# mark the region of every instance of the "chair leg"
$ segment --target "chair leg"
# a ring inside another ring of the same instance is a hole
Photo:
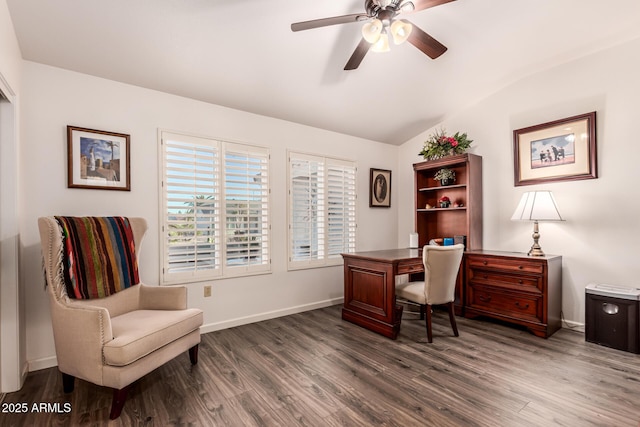
[[[427,336],[429,344],[433,342],[432,331],[432,314],[431,305],[426,303],[425,307]]]
[[[454,311],[454,307],[453,302],[449,302],[447,305],[451,326],[453,330],[455,336],[458,337],[459,335],[455,318]]]
[[[425,305],[421,304],[420,307],[420,320],[424,320],[425,318]]]
[[[128,385],[121,389],[114,389],[110,414],[110,419],[112,420],[117,419],[120,415],[125,403],[129,389],[131,388],[131,385]]]
[[[198,352],[199,346],[197,343],[195,346],[190,348],[189,350],[189,354],[190,360],[192,365],[196,365],[198,362]]]
[[[61,372],[62,376],[64,393],[69,393],[73,392],[74,388],[74,385],[75,377],[71,375],[64,373]]]

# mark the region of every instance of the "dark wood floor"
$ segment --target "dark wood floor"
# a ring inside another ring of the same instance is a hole
[[[2,409],[9,409],[9,403],[32,403],[70,404],[71,412],[64,414],[50,413],[0,414],[0,426],[106,425],[123,426],[211,426],[216,425],[255,426],[371,426],[375,425],[404,426],[640,426],[640,356],[586,343],[582,334],[564,328],[545,341],[517,328],[479,320],[458,319],[460,337],[453,338],[445,312],[434,312],[434,342],[427,345],[424,324],[411,313],[405,314],[398,340],[393,341],[341,320],[339,305],[327,308],[202,335],[199,365],[192,367],[186,353],[135,383],[119,420],[108,422],[111,391],[82,381],[76,381],[75,392],[63,395],[61,378],[55,368],[30,373],[22,390],[5,396]]]

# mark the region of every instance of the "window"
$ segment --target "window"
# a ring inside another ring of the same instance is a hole
[[[268,168],[269,154],[266,148],[165,132],[161,132],[162,159],[161,188],[161,210],[162,282],[166,284],[194,281],[264,272],[270,270],[269,173]]]
[[[355,252],[356,208],[356,168],[354,162],[290,152],[289,157],[289,269],[342,264],[341,253]]]

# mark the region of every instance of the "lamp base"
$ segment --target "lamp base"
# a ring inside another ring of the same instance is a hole
[[[540,246],[538,245],[537,244],[537,248],[535,244],[531,247],[531,248],[529,252],[528,251],[528,256],[537,257],[541,257],[545,256],[545,254],[542,250]]]
[[[528,251],[528,256],[539,257],[545,256],[544,252],[542,251],[541,247],[538,242],[540,236],[539,232],[538,221],[534,221],[534,231],[532,235],[534,242],[529,252]]]

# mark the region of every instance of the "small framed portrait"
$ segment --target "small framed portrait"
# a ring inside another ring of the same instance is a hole
[[[370,207],[391,207],[391,171],[389,170],[370,168],[370,181],[369,204]]]
[[[68,188],[76,188],[97,189],[130,191],[130,135],[71,126],[67,126],[68,174]]]
[[[514,184],[517,186],[574,180],[593,179],[597,178],[596,145],[596,111],[514,131]]]

